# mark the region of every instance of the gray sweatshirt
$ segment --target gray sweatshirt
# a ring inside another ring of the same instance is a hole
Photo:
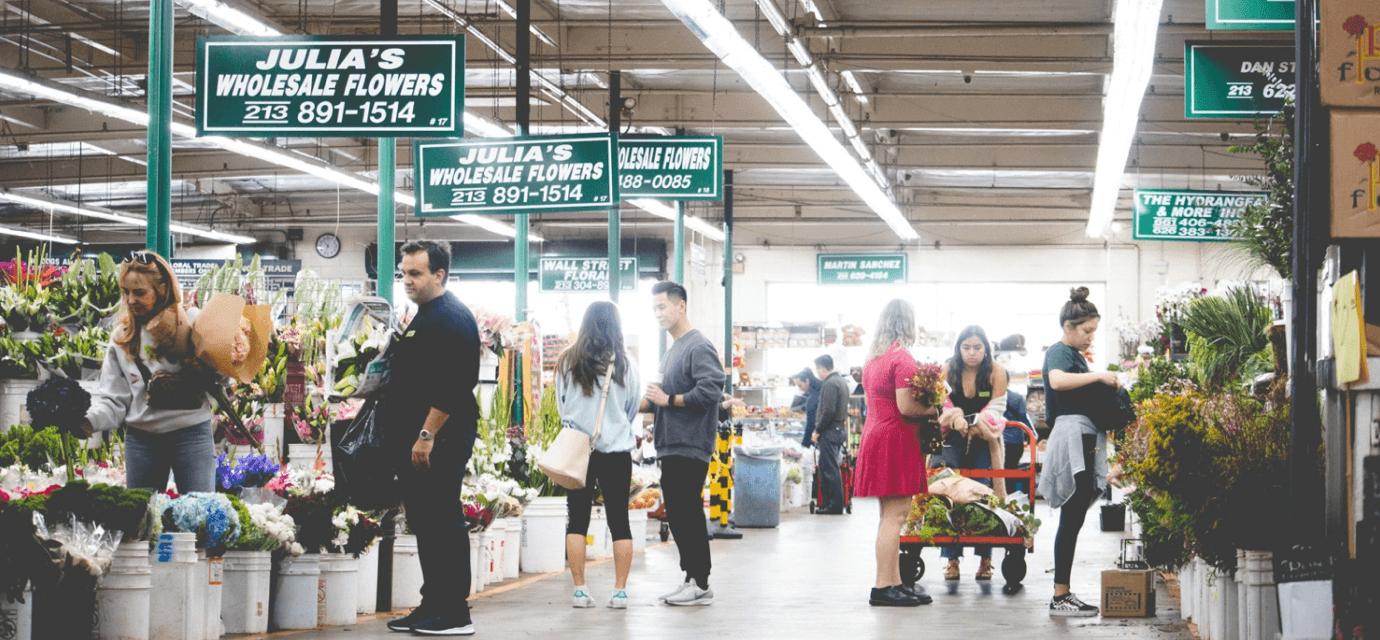
[[[654,444],[658,457],[681,456],[709,462],[714,452],[719,409],[725,384],[723,365],[712,343],[701,332],[692,329],[674,342],[661,361],[662,388],[669,396],[682,395],[685,407],[665,407],[653,406],[654,424]]]
[[[168,410],[149,407],[144,380],[134,361],[123,349],[112,342],[107,349],[100,377],[99,388],[92,394],[91,405],[86,416],[96,431],[114,430],[122,424],[151,433],[167,433],[212,420],[211,396],[205,395],[199,408],[191,410]],[[149,351],[144,349],[144,362],[152,375],[161,371],[177,372],[182,369],[181,363],[148,357]],[[141,345],[152,345],[155,338],[145,329],[141,329]],[[188,309],[188,318],[194,325],[198,309]]]

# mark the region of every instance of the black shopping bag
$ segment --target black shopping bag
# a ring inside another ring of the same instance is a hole
[[[385,446],[383,430],[376,420],[378,401],[372,398],[367,400],[356,416],[341,433],[338,439],[332,443],[336,488],[345,498],[347,502],[363,510],[371,510],[392,508],[400,502],[398,481]]]

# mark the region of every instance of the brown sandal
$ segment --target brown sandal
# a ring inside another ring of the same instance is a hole
[[[991,561],[988,559],[982,559],[979,569],[976,575],[976,580],[985,580],[989,581],[992,580],[993,574],[993,569]]]
[[[945,570],[944,579],[952,581],[960,579],[959,567],[957,562],[950,562]]]

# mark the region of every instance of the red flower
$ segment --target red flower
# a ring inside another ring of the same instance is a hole
[[[1358,145],[1354,152],[1354,156],[1363,163],[1373,162],[1380,154],[1373,143],[1367,142]]]
[[[1364,17],[1360,15],[1354,15],[1343,22],[1343,29],[1349,33],[1353,37],[1358,37],[1366,30],[1368,24]]]
[[[11,498],[9,494],[3,490],[0,490],[0,502],[7,502],[11,500]]]

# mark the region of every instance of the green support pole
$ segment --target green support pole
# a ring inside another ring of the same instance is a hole
[[[394,185],[396,164],[395,156],[396,146],[396,138],[379,138],[379,145],[378,241],[377,264],[377,295],[392,304],[394,300],[393,295],[394,275],[396,271],[395,230],[395,189]]]
[[[172,258],[171,215],[171,174],[172,62],[174,47],[174,13],[172,0],[152,0],[150,8],[149,55],[147,91],[149,123],[147,130],[146,246],[166,258]]]
[[[673,278],[676,283],[684,284],[684,242],[685,238],[684,233],[685,229],[684,224],[684,203],[681,201],[675,201],[676,216],[674,234],[674,259]]]
[[[610,300],[617,305],[621,286],[621,215],[618,205],[609,209],[608,232],[608,275]],[[609,114],[608,121],[609,131],[613,140],[612,152],[615,168],[613,179],[618,180],[616,168],[619,151],[618,134],[621,127],[621,75],[619,71],[609,71]]]
[[[732,295],[733,273],[733,170],[725,170],[724,175],[724,264],[723,268],[724,288],[725,337],[724,344],[725,353],[724,357],[726,368],[731,367],[733,350],[732,333],[732,318],[733,300]],[[726,376],[725,393],[733,394],[733,380],[731,375]]]
[[[530,276],[528,248],[530,223],[528,214],[520,213],[515,216],[514,224],[516,228],[514,270],[516,297],[516,309],[515,318],[519,323],[527,320],[528,291]]]
[[[530,0],[519,0],[515,3],[517,16],[516,43],[516,78],[517,82],[516,117],[520,135],[530,135],[530,104],[531,64],[530,27],[531,21]],[[517,213],[514,220],[516,249],[514,259],[514,278],[516,293],[515,300],[516,308],[515,319],[519,322],[527,320],[528,293],[530,274],[528,250],[530,223],[529,214]]]

